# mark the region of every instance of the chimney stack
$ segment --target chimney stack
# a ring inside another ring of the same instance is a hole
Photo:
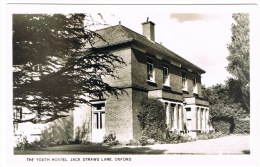
[[[143,35],[149,39],[153,41],[155,41],[155,30],[154,26],[155,24],[153,22],[149,21],[149,18],[147,18],[147,21],[143,23],[142,22],[143,31]]]

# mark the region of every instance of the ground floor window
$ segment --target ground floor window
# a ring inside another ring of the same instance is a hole
[[[167,115],[166,121],[169,128],[169,130],[173,131],[175,130],[179,130],[177,131],[183,130],[183,122],[184,124],[183,117],[184,117],[183,110],[183,106],[181,104],[173,103],[166,103],[166,117]]]
[[[197,130],[207,130],[208,128],[208,120],[209,114],[208,114],[209,112],[207,108],[197,107],[196,109],[197,115],[196,113],[197,117]]]
[[[105,103],[95,103],[97,104],[92,104],[93,122],[92,120],[93,124],[93,129],[105,129]]]

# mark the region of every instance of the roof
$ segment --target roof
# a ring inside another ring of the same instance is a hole
[[[163,54],[163,55],[167,55],[180,62],[183,66],[191,68],[193,70],[197,71],[201,73],[205,73],[205,71],[204,70],[185,59],[168,49],[162,45],[150,40],[146,37],[124,26],[120,24],[119,25],[113,26],[95,31],[105,40],[100,40],[96,41],[95,46],[100,48],[101,47],[107,47],[130,42],[136,42],[145,46],[152,48],[157,51]]]

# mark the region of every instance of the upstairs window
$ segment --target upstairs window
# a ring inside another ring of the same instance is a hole
[[[147,59],[147,80],[150,81],[154,82],[155,81],[154,70],[154,64],[153,60],[149,59]]]
[[[167,66],[163,66],[163,85],[169,86],[170,85],[169,82],[169,67]]]
[[[187,84],[187,74],[184,72],[182,72],[182,89],[186,91],[187,91],[187,87],[188,89]]]
[[[193,77],[193,93],[197,94],[198,93],[197,88],[197,81],[196,77]]]

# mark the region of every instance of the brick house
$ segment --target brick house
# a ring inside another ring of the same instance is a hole
[[[125,89],[125,93],[118,98],[111,96],[101,99],[88,99],[92,105],[82,105],[73,111],[74,119],[75,137],[77,132],[83,125],[87,130],[86,139],[92,141],[102,141],[104,135],[115,134],[119,141],[128,141],[132,139],[138,139],[141,135],[141,131],[137,115],[141,108],[141,100],[148,98],[156,98],[164,103],[166,110],[166,119],[168,127],[172,131],[176,130],[182,133],[186,127],[192,137],[196,137],[197,132],[206,131],[211,130],[208,123],[209,115],[209,103],[202,98],[201,79],[201,75],[206,71],[186,60],[163,46],[155,42],[155,23],[149,21],[142,23],[143,29],[143,35],[137,33],[125,27],[121,24],[96,31],[109,43],[100,40],[95,43],[95,47],[111,52],[115,55],[120,56],[125,61],[126,65],[115,70],[120,79],[105,78],[112,86],[116,86]]]

